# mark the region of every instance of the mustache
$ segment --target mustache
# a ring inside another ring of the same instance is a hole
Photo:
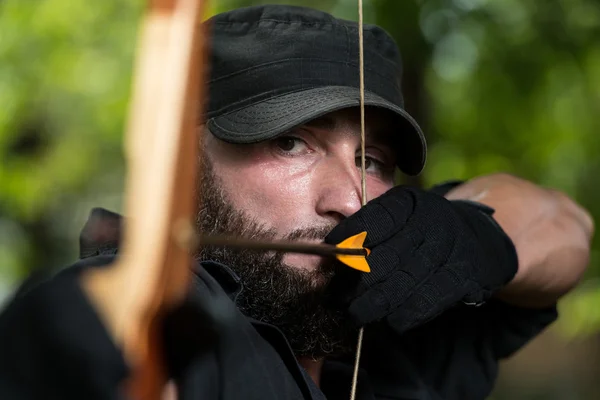
[[[309,241],[316,240],[323,242],[326,236],[332,231],[336,224],[332,224],[328,225],[315,227],[299,228],[294,230],[285,236],[284,240],[293,241],[297,240],[300,241],[305,240]],[[309,275],[320,276],[327,280],[331,279],[342,266],[340,262],[335,259],[329,258],[323,258],[317,267],[318,268]],[[283,254],[279,253],[279,260],[281,261]]]
[[[318,240],[323,242],[325,238],[333,229],[337,225],[333,224],[332,225],[315,227],[299,228],[294,230],[285,236],[284,239],[289,241],[300,240]]]

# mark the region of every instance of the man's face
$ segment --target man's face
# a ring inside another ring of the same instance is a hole
[[[350,109],[330,114],[272,140],[251,145],[231,145],[208,135],[206,142],[205,154],[209,159],[215,175],[220,179],[224,191],[234,207],[265,227],[276,231],[279,239],[299,229],[324,229],[328,231],[343,219],[356,212],[361,206],[361,191],[360,156],[361,152],[360,117],[358,109]],[[371,111],[366,117],[366,184],[368,200],[380,195],[392,187],[395,162],[393,154],[384,139],[390,133],[391,127],[386,127],[382,112]],[[300,269],[313,270],[321,260],[318,256],[288,254],[283,260],[289,265]],[[314,241],[321,241],[324,237],[318,237]]]
[[[361,208],[361,157],[360,114],[356,108],[329,114],[271,140],[251,145],[238,145],[222,142],[207,132],[204,137],[200,192],[201,206],[198,217],[200,231],[264,239],[282,239],[321,242],[337,223]],[[347,337],[352,330],[344,319],[343,311],[328,301],[327,286],[338,266],[335,262],[316,256],[292,254],[258,254],[247,251],[236,252],[225,249],[203,249],[199,256],[203,259],[212,259],[230,265],[240,276],[244,284],[240,307],[247,315],[277,325],[285,334],[298,355],[320,356],[346,350],[348,346]],[[394,133],[386,112],[368,108],[365,119],[366,141],[366,186],[367,200],[377,197],[392,187],[396,162],[388,140]]]

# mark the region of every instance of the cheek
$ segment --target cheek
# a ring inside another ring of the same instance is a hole
[[[310,196],[311,191],[310,178],[308,174],[297,172],[291,169],[284,169],[274,164],[262,163],[248,168],[239,168],[221,173],[222,178],[229,196],[236,208],[244,211],[258,222],[283,233],[289,232],[296,228],[309,217],[312,200]]]

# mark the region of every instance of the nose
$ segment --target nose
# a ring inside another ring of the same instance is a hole
[[[337,223],[358,211],[361,207],[361,177],[360,172],[357,168],[355,162],[354,157],[348,160],[328,159],[325,166],[321,169],[317,183],[317,194],[316,210],[317,214]]]

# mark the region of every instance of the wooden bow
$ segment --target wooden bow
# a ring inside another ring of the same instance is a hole
[[[104,271],[93,271],[83,277],[83,284],[116,342],[121,346],[132,373],[128,388],[131,399],[157,400],[161,398],[166,381],[166,373],[161,357],[160,339],[157,327],[161,318],[169,307],[181,301],[187,292],[191,271],[191,254],[183,247],[177,235],[191,228],[196,210],[195,191],[198,166],[199,133],[197,129],[204,95],[203,80],[204,35],[200,32],[204,0],[150,0],[143,19],[139,39],[129,120],[125,141],[128,169],[125,200],[125,212],[128,217],[119,259],[114,265]]]

